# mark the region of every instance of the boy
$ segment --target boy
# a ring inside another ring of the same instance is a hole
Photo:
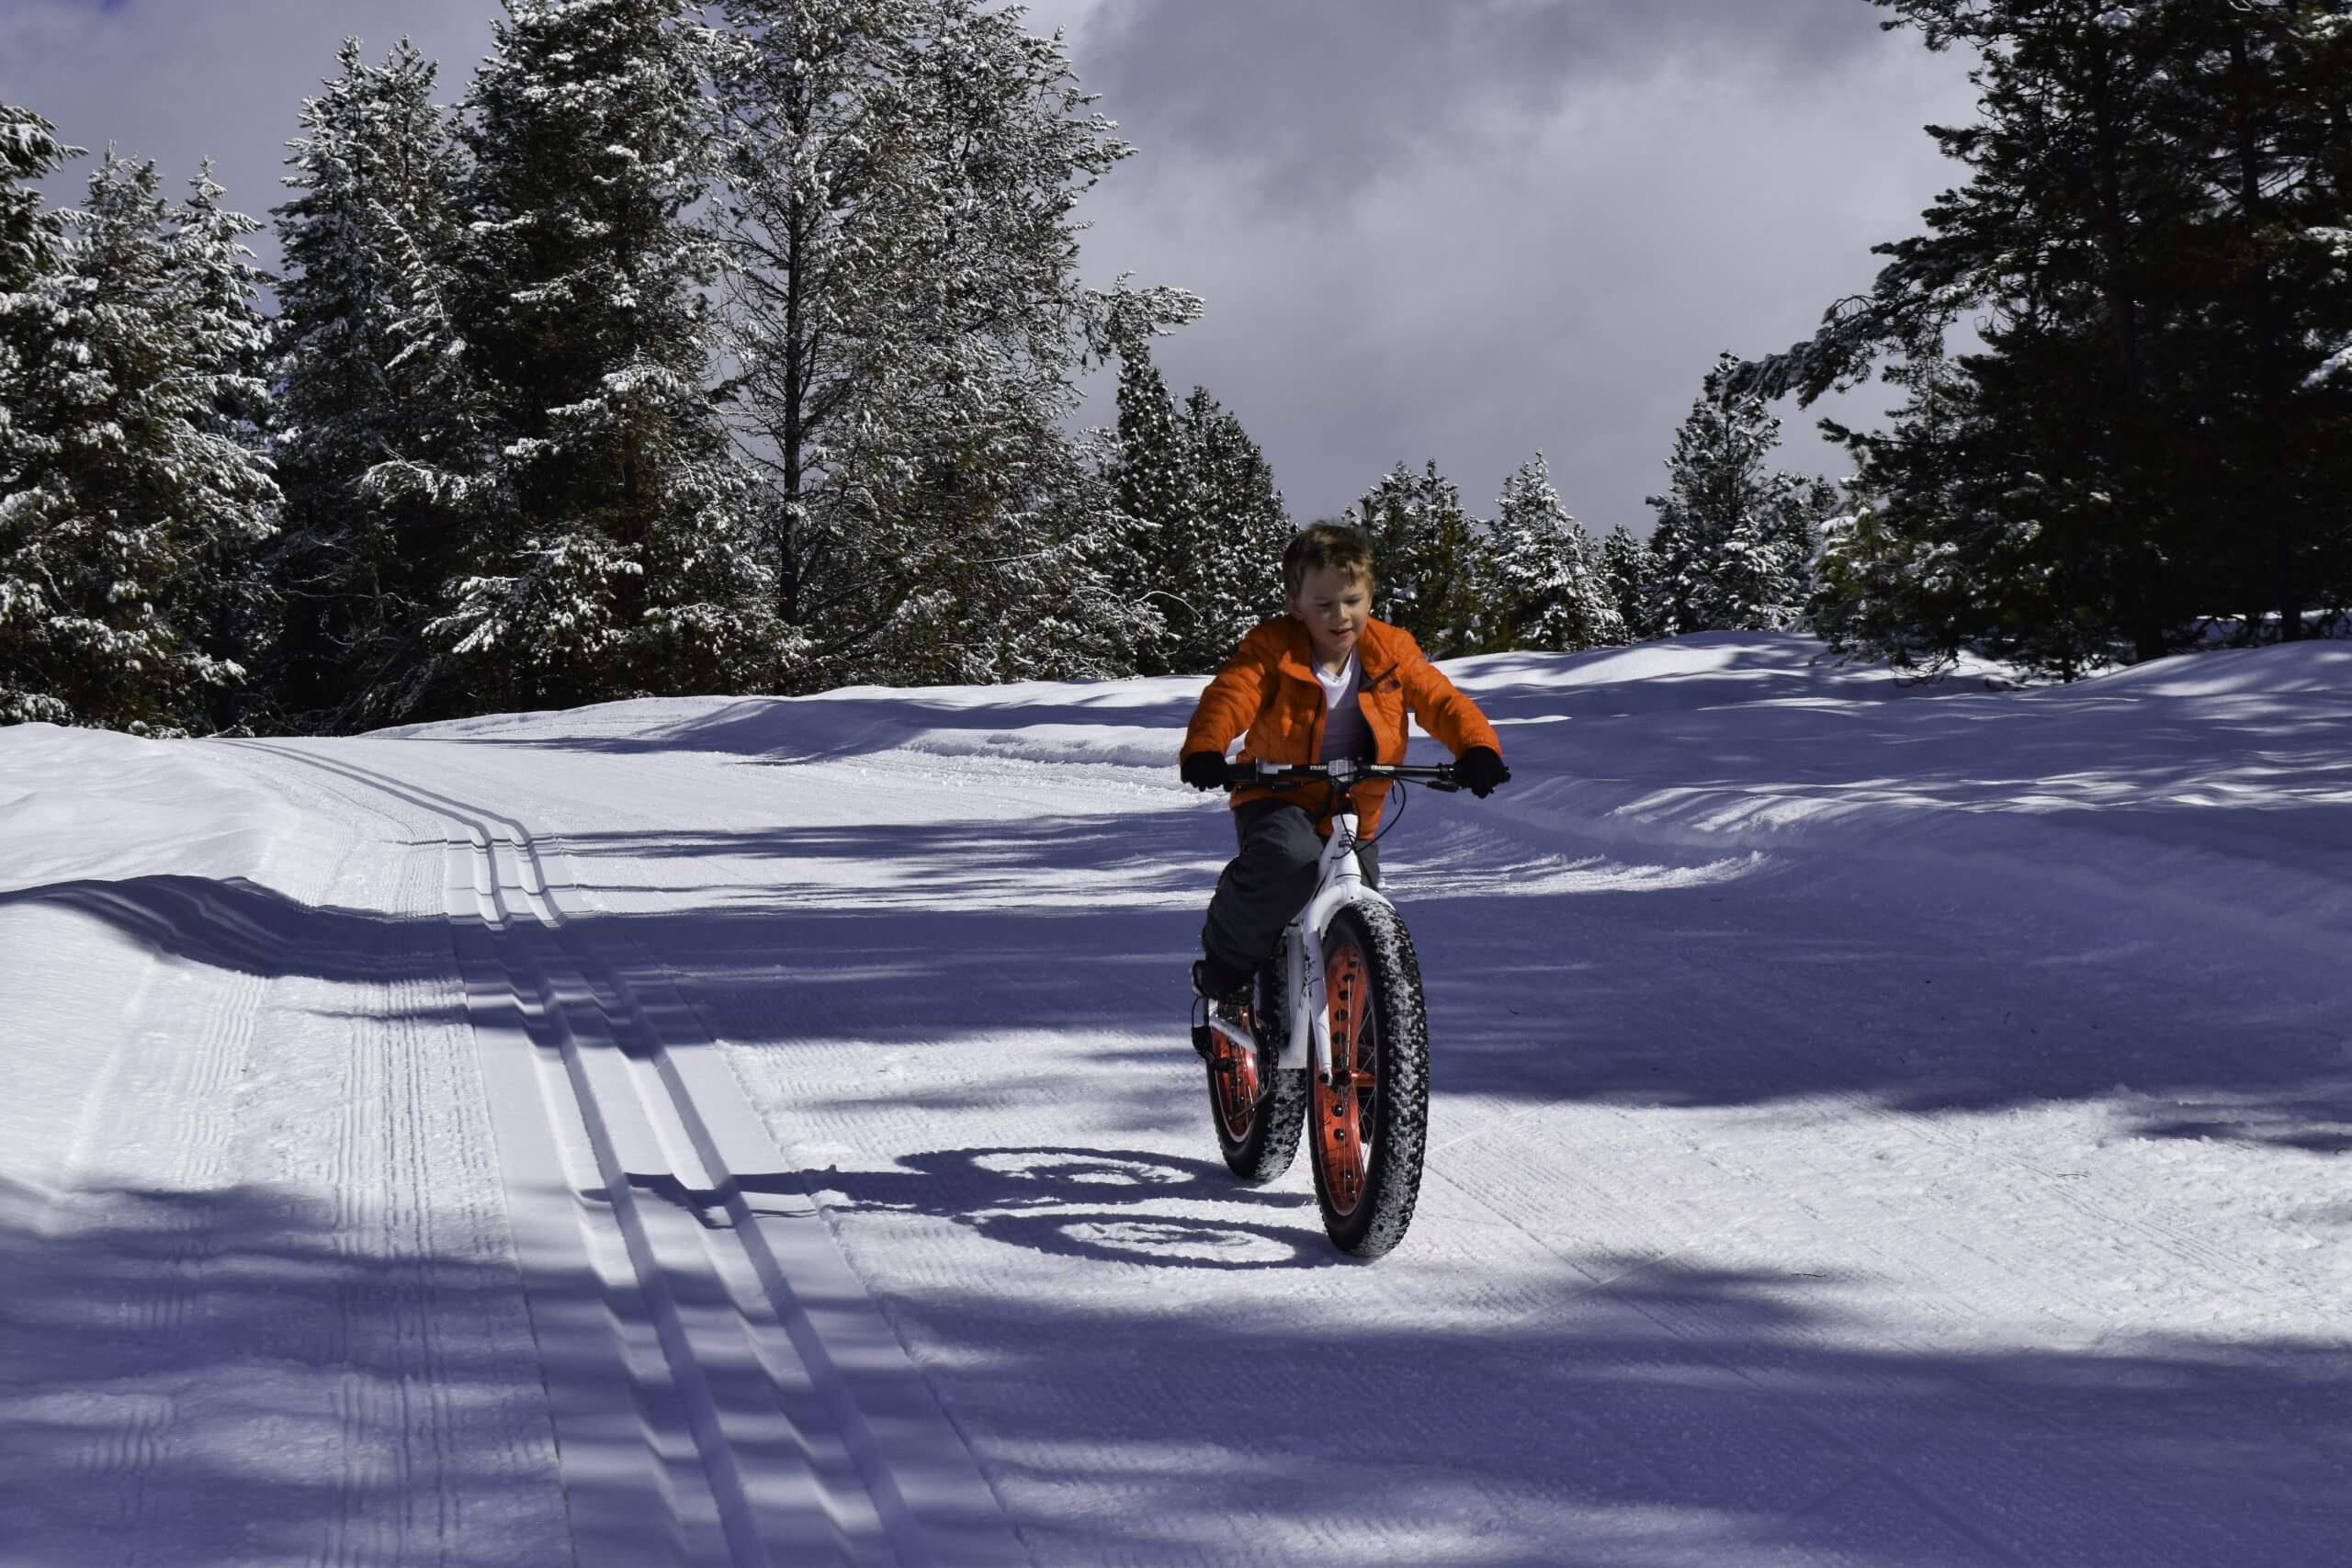
[[[1369,616],[1374,574],[1369,543],[1354,527],[1319,522],[1294,535],[1282,558],[1288,614],[1258,625],[1204,693],[1188,728],[1182,763],[1183,780],[1203,791],[1224,785],[1226,747],[1246,734],[1242,759],[1293,765],[1346,758],[1396,764],[1406,758],[1408,709],[1456,755],[1456,776],[1480,798],[1510,778],[1494,730],[1475,705],[1430,663],[1409,634]],[[1310,790],[1305,798],[1250,788],[1232,796],[1238,852],[1221,875],[1201,935],[1204,956],[1193,964],[1193,989],[1215,1004],[1242,1000],[1256,969],[1275,953],[1283,929],[1313,894],[1323,840],[1332,831],[1328,807]],[[1354,791],[1363,839],[1373,837],[1389,785],[1374,782]],[[1367,842],[1358,848],[1368,879],[1377,886],[1376,856]]]

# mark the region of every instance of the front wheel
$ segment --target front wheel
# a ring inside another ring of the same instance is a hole
[[[1283,961],[1279,956],[1258,972],[1250,1016],[1258,1050],[1242,1052],[1222,1035],[1216,1036],[1208,1067],[1208,1088],[1213,1119],[1223,1156],[1232,1173],[1249,1182],[1266,1182],[1283,1175],[1295,1157],[1308,1100],[1306,1070],[1283,1070],[1277,1064],[1288,1030]]]
[[[1327,1082],[1312,1072],[1309,1144],[1317,1198],[1329,1236],[1342,1250],[1367,1260],[1385,1255],[1403,1237],[1416,1206],[1426,1138],[1428,1056],[1426,1023],[1417,957],[1402,919],[1391,907],[1366,903],[1348,906],[1334,916],[1323,940],[1331,1038],[1332,1077]]]

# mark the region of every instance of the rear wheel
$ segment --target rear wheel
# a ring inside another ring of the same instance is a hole
[[[1385,904],[1356,904],[1337,913],[1324,937],[1326,988],[1331,1028],[1332,1077],[1329,1083],[1312,1074],[1310,1142],[1317,1194],[1329,1236],[1343,1251],[1368,1259],[1385,1255],[1404,1236],[1417,1201],[1427,1128],[1427,1037],[1418,959],[1400,917]]]
[[[1259,1048],[1244,1052],[1222,1035],[1216,1036],[1208,1070],[1208,1088],[1213,1121],[1227,1168],[1245,1181],[1264,1182],[1281,1176],[1295,1158],[1307,1106],[1306,1071],[1283,1071],[1277,1065],[1288,1027],[1282,959],[1278,958],[1258,971],[1250,1015]]]

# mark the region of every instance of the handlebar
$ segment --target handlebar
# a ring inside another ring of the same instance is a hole
[[[1431,765],[1384,764],[1341,759],[1328,762],[1306,764],[1269,764],[1256,761],[1227,763],[1226,788],[1265,788],[1280,791],[1323,784],[1344,788],[1359,783],[1388,780],[1416,782],[1442,793],[1454,793],[1464,787],[1456,778],[1453,762]]]

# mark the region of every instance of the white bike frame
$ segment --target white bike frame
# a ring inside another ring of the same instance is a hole
[[[1288,983],[1289,1032],[1280,1054],[1278,1066],[1288,1071],[1312,1066],[1319,1081],[1329,1083],[1331,1070],[1330,1030],[1324,953],[1324,935],[1337,912],[1352,904],[1373,904],[1393,908],[1387,899],[1365,882],[1356,850],[1358,818],[1352,810],[1337,813],[1318,860],[1318,883],[1306,906],[1285,929],[1283,940]],[[1209,1026],[1236,1043],[1255,1052],[1258,1043],[1227,1022],[1210,1009]],[[1346,775],[1334,773],[1337,782],[1346,783]]]

